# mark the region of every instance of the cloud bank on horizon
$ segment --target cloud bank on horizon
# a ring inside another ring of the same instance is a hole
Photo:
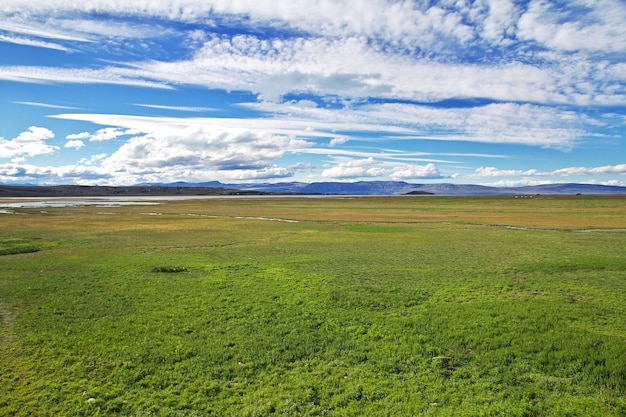
[[[4,0],[0,7],[0,183],[127,185],[146,182],[205,181],[242,182],[387,180],[519,185],[576,181],[626,186],[626,4],[621,0],[477,0],[402,1],[382,0],[255,1],[205,0],[106,1]]]

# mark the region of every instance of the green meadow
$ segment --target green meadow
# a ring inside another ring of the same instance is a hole
[[[169,201],[151,205],[15,208],[0,212],[0,416],[572,416],[626,416],[626,196],[414,197],[272,198],[221,198]]]

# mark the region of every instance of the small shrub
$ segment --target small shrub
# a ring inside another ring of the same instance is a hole
[[[177,273],[186,272],[187,268],[186,267],[174,266],[157,266],[159,267],[154,267],[151,272],[160,273]]]

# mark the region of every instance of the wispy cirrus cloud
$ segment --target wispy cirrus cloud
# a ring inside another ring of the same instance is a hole
[[[19,13],[17,18],[11,18],[11,15],[7,16],[4,21],[0,22],[0,31],[22,35],[27,35],[36,38],[52,39],[59,41],[86,42],[91,42],[91,40],[83,36],[78,36],[60,28],[56,29],[45,24],[39,25],[33,25],[31,20],[24,20]]]
[[[595,124],[614,124],[615,120],[608,121],[592,120],[573,111],[553,107],[530,104],[506,103],[494,103],[480,106],[443,108],[417,104],[397,103],[367,104],[353,106],[349,108],[331,109],[297,105],[299,103],[259,103],[247,105],[248,107],[275,114],[277,119],[288,116],[309,120],[312,127],[323,126],[330,127],[326,120],[334,120],[332,128],[337,131],[355,130],[384,132],[408,139],[425,138],[437,140],[452,140],[491,143],[511,143],[562,149],[571,149],[580,140],[589,135]],[[346,142],[350,138],[338,137],[331,140],[331,145],[335,146]]]
[[[41,83],[52,82],[82,84],[112,84],[143,87],[166,89],[173,88],[161,82],[157,82],[139,77],[131,71],[127,69],[110,67],[98,69],[68,69],[53,67],[11,66],[2,66],[0,69],[0,80],[4,80],[31,83]]]
[[[57,50],[69,52],[71,49],[67,47],[57,43],[50,42],[33,39],[24,37],[14,36],[8,36],[0,34],[0,42],[4,42],[16,44]]]
[[[274,118],[191,118],[153,117],[95,114],[63,114],[52,116],[60,119],[90,121],[97,124],[149,131],[176,126],[209,125],[213,124],[229,128],[245,128],[274,134],[326,139],[332,147],[343,144],[360,132],[377,132],[384,139],[391,137],[410,139],[418,137],[439,140],[450,140],[492,143],[513,143],[569,150],[580,140],[590,134],[591,124],[575,112],[548,107],[525,104],[498,103],[468,108],[434,108],[429,106],[406,104],[370,104],[348,109],[329,109],[268,103],[248,106],[259,110],[272,111]]]
[[[208,112],[217,111],[220,109],[208,107],[186,106],[161,105],[155,104],[133,104],[133,105],[141,107],[157,109],[162,110],[171,110],[185,112]]]
[[[12,102],[14,103],[31,106],[55,109],[58,109],[77,110],[81,108],[71,106],[67,106],[54,104],[37,102],[19,101]]]

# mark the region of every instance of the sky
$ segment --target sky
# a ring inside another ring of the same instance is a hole
[[[1,0],[0,5],[0,183],[45,185],[66,184],[97,185],[217,181],[233,183],[389,180],[423,184],[437,182],[510,186],[573,182],[626,186],[626,2],[622,0],[403,0]]]

